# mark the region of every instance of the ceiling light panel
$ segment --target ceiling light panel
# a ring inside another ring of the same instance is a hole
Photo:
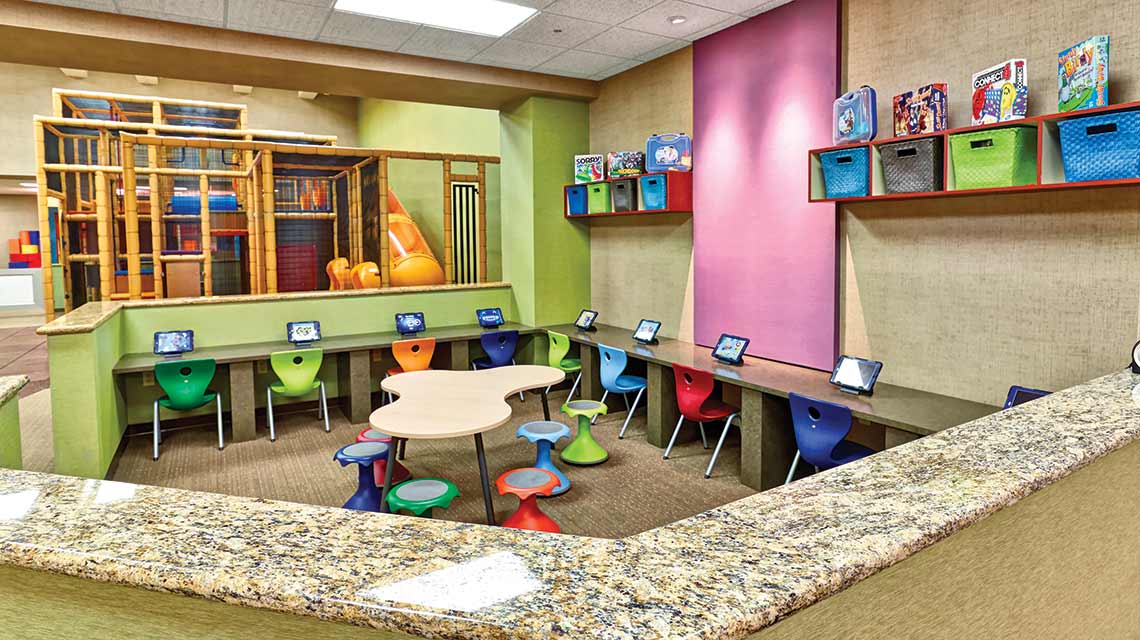
[[[535,14],[537,9],[498,0],[417,0],[410,2],[406,0],[337,0],[334,6],[335,10],[438,27],[444,29],[497,37],[502,36]]]

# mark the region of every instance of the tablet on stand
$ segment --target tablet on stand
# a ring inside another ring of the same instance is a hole
[[[194,351],[194,332],[190,330],[174,330],[176,331],[155,332],[153,337],[154,341],[154,354],[162,356],[166,359],[179,359],[185,353]]]
[[[582,309],[574,324],[579,331],[590,332],[598,330],[593,325],[598,315],[597,311],[586,309]]]
[[[414,335],[425,330],[426,326],[423,312],[410,312],[408,313],[399,313],[395,314],[396,331],[402,336]]]
[[[287,335],[287,341],[294,345],[295,348],[306,348],[321,340],[321,331],[319,321],[299,321],[297,322],[289,322],[286,327]]]
[[[726,364],[735,365],[741,365],[743,362],[743,356],[750,342],[750,339],[731,335],[726,333],[721,335],[712,351],[712,357],[717,360]]]
[[[881,362],[841,355],[838,360],[829,381],[844,392],[857,395],[872,395],[874,385],[881,370],[882,366]]]
[[[639,323],[632,337],[637,342],[648,345],[654,344],[658,344],[657,335],[662,323],[654,320],[642,319]]]

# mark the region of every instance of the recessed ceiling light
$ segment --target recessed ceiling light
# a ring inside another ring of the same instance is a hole
[[[536,9],[498,0],[374,0],[337,0],[333,9],[341,11],[477,34],[498,37],[503,35],[537,13]]]
[[[678,15],[667,17],[667,22],[672,25],[678,25],[683,23],[687,21],[687,16]]]
[[[19,186],[26,188],[36,188],[38,187],[37,183],[33,182],[21,182],[20,181]]]

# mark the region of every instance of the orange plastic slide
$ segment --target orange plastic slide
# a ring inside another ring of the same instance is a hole
[[[390,265],[390,282],[392,287],[445,284],[445,275],[443,269],[431,250],[418,227],[393,191],[388,189],[388,226]]]

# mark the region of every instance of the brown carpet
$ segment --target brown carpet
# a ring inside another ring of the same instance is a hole
[[[113,480],[339,507],[356,488],[356,467],[343,468],[331,458],[339,447],[352,441],[362,426],[350,426],[338,409],[331,409],[332,433],[324,433],[314,411],[278,415],[278,442],[272,443],[262,428],[256,441],[228,444],[223,452],[216,449],[216,433],[206,426],[165,433],[159,462],[151,461],[151,436],[131,436],[112,473]],[[567,494],[540,502],[543,509],[559,522],[565,533],[612,538],[623,537],[681,519],[755,493],[738,482],[739,440],[736,428],[730,435],[712,479],[702,478],[711,452],[703,450],[699,440],[678,446],[668,462],[661,459],[662,451],[645,442],[645,409],[637,413],[624,440],[615,437],[626,414],[615,406],[615,415],[601,418],[593,431],[610,453],[609,461],[595,467],[575,467],[558,463],[574,484]],[[405,463],[416,477],[440,476],[455,483],[462,494],[447,511],[437,510],[436,518],[478,523],[486,521],[472,437],[430,441],[409,441]],[[534,464],[535,446],[513,435],[518,424],[541,418],[541,404],[536,396],[528,396],[526,403],[510,400],[515,412],[511,423],[484,435],[491,482],[503,471]],[[512,496],[500,496],[495,493],[494,504],[499,522],[513,512],[518,500]],[[566,392],[554,392],[549,402],[556,412]],[[569,424],[568,417],[559,413],[556,418]],[[711,427],[710,439],[720,431]]]

